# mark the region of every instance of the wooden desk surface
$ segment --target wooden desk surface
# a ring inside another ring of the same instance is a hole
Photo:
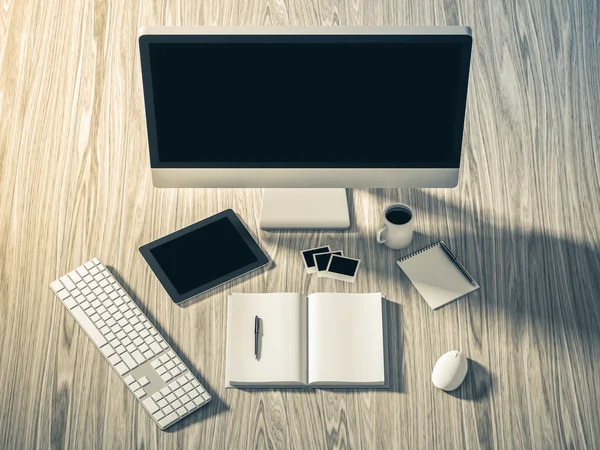
[[[497,448],[501,449],[600,448],[600,213],[600,105],[599,3],[592,0],[494,2],[342,0],[68,1],[37,1],[3,1],[0,31],[0,448],[229,448]],[[261,190],[162,190],[151,186],[136,35],[139,26],[152,25],[426,25],[469,24],[475,32],[460,187],[454,190],[353,190],[352,195],[352,229],[348,232],[291,233],[258,231]],[[224,389],[226,295],[232,291],[381,291],[394,302],[391,342],[392,390],[386,393],[364,390],[299,392],[284,390],[245,392]],[[167,432],[161,433],[50,290],[49,282],[96,255],[103,260],[213,394],[214,401]],[[142,244],[231,206],[241,215],[277,264],[271,271],[220,289],[183,307],[173,306],[136,249]],[[397,258],[440,238],[446,241],[482,285],[480,292],[433,313],[393,262]],[[353,286],[304,274],[298,250],[327,243],[363,260],[361,273]],[[415,206],[417,235],[410,250],[393,252],[374,243],[384,205],[400,200]],[[451,395],[435,390],[430,383],[431,368],[440,354],[459,347],[474,361],[464,386]]]

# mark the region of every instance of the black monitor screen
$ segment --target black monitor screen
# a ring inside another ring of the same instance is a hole
[[[155,162],[167,167],[295,167],[300,168],[331,167],[352,168],[459,167],[466,84],[462,43],[268,42],[254,43],[224,42],[178,43],[149,43],[149,55],[156,138]]]

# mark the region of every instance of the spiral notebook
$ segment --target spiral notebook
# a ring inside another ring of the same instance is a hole
[[[397,263],[432,309],[437,309],[476,290],[480,287],[443,242],[439,241],[397,261]]]

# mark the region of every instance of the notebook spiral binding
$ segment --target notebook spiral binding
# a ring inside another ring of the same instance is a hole
[[[419,254],[428,250],[432,248],[440,245],[442,241],[438,241],[423,248],[417,251],[398,260],[397,263],[400,263]]]

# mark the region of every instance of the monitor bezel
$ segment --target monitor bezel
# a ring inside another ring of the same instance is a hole
[[[139,38],[139,45],[150,160],[151,169],[314,169],[356,169],[362,166],[350,166],[337,164],[333,161],[326,163],[294,163],[258,164],[250,162],[204,162],[200,161],[174,162],[161,161],[159,155],[158,142],[152,83],[150,53],[150,44],[203,43],[273,43],[318,43],[322,42],[375,43],[447,43],[460,44],[461,51],[454,131],[454,139],[449,162],[443,163],[436,161],[428,165],[394,164],[370,166],[369,169],[430,169],[435,168],[456,169],[460,167],[472,44],[471,30],[467,27],[431,27],[413,28],[389,27],[379,30],[369,32],[367,27],[354,27],[342,29],[337,32],[322,27],[308,28],[291,32],[287,29],[280,31],[248,28],[204,27],[196,32],[192,29],[168,27],[155,27],[148,29],[142,29]]]

